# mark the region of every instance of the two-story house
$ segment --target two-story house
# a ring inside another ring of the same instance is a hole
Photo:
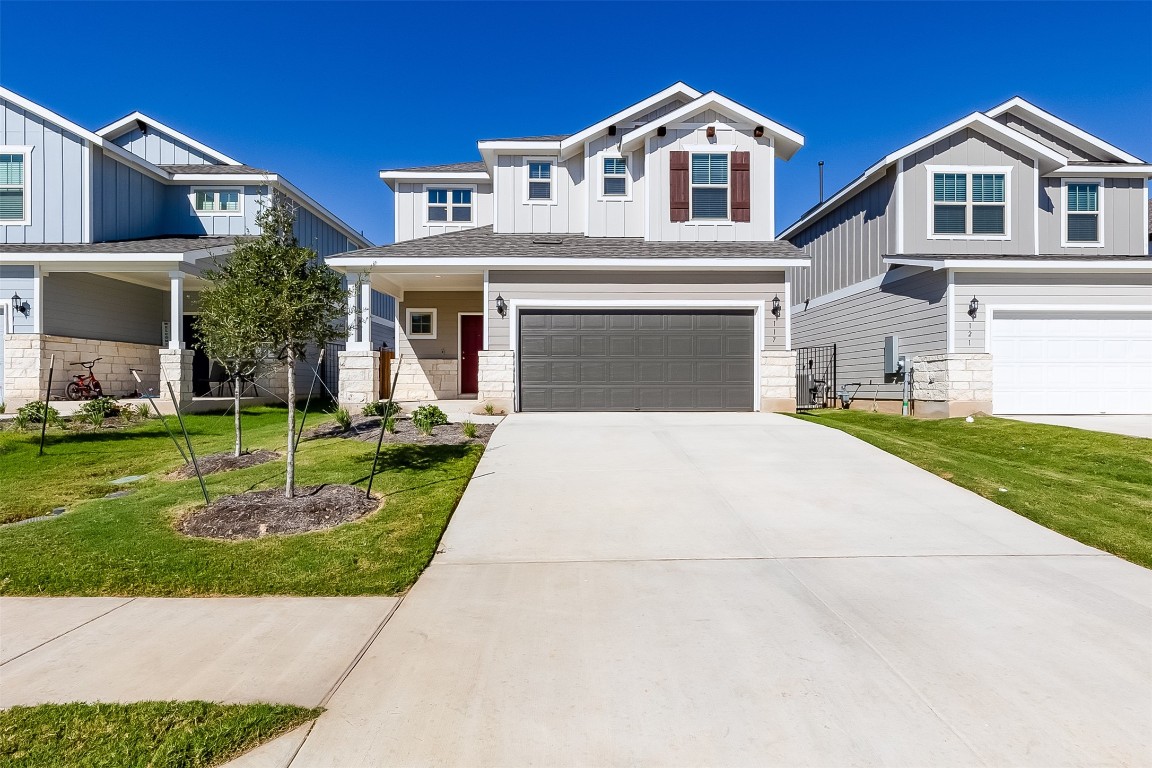
[[[297,208],[296,231],[300,243],[324,257],[372,245],[365,238],[277,173],[247,166],[143,114],[135,113],[92,132],[13,92],[0,87],[0,314],[3,348],[0,399],[13,406],[43,397],[51,356],[56,358],[52,397],[62,395],[75,361],[103,358],[94,370],[106,394],[119,397],[137,389],[164,393],[170,380],[183,406],[219,387],[209,360],[195,346],[193,319],[204,270],[231,252],[238,238],[258,233],[255,214],[274,194],[286,196]],[[368,294],[366,316],[376,315],[373,343],[391,343],[392,298]],[[278,378],[262,382],[265,395],[280,395]],[[311,373],[302,365],[302,386],[306,391]],[[141,384],[131,375],[133,367],[140,372]]]
[[[774,163],[791,158],[804,142],[800,134],[733,100],[677,83],[574,134],[479,140],[479,161],[384,171],[380,175],[395,193],[396,243],[332,258],[331,264],[359,278],[364,290],[380,290],[397,297],[398,399],[407,400],[475,398],[494,407],[526,411],[629,410],[789,410],[795,406],[794,358],[789,340],[789,268],[809,263],[800,248],[774,238]],[[374,352],[353,337],[341,357],[341,400],[350,404],[376,398],[378,364]]]
[[[900,410],[906,380],[917,415],[1152,413],[1152,259],[1148,258],[1149,206],[1147,184],[1152,165],[1017,97],[984,113],[974,113],[892,153],[782,232],[781,237],[804,249],[812,258],[811,268],[793,272],[793,338],[798,348],[836,344],[839,383],[863,383],[859,395],[887,410]]]

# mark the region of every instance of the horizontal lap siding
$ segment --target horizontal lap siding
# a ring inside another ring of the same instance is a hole
[[[792,320],[792,336],[793,348],[837,344],[837,380],[839,384],[862,382],[861,397],[877,393],[884,399],[900,398],[901,383],[886,380],[883,365],[884,336],[896,334],[900,340],[900,352],[910,358],[916,355],[944,353],[947,345],[946,308],[946,275],[942,272],[924,272],[811,309],[795,311]]]
[[[53,335],[90,339],[161,345],[162,325],[169,317],[169,296],[167,292],[88,273],[53,273],[44,278],[44,332]]]
[[[956,330],[955,351],[961,353],[985,351],[987,309],[992,306],[1025,305],[1053,305],[1070,309],[1079,306],[1152,306],[1152,275],[1117,275],[1051,274],[1045,275],[1025,274],[957,273],[955,280],[955,302],[952,308]],[[980,309],[975,320],[968,317],[968,304],[974,296],[980,301]]]
[[[778,296],[784,301],[784,277],[782,271],[738,273],[712,272],[673,272],[659,273],[641,272],[611,273],[526,271],[522,272],[495,271],[489,274],[488,317],[490,350],[509,350],[510,318],[501,318],[496,310],[495,299],[500,294],[507,300],[552,300],[560,304],[566,301],[624,301],[737,300],[762,302],[766,304],[764,345],[766,349],[784,349],[784,315],[778,320],[768,311],[772,298]]]
[[[402,330],[396,334],[397,353],[401,355],[414,355],[422,360],[435,359],[454,359],[458,358],[459,330],[459,313],[482,312],[483,308],[482,292],[478,291],[407,291],[403,301],[398,303],[398,317]],[[437,310],[437,335],[436,339],[414,338],[407,337],[407,312],[409,308]]]

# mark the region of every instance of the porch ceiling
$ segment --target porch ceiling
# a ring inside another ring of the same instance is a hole
[[[483,291],[483,272],[474,268],[444,267],[436,269],[414,267],[412,268],[390,267],[385,269],[375,268],[364,273],[358,273],[351,269],[346,270],[350,278],[362,277],[372,285],[373,289],[395,296],[402,299],[405,291]]]

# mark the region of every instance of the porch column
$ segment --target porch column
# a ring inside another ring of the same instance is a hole
[[[364,344],[366,349],[372,348],[371,333],[371,311],[372,289],[371,283],[367,279],[366,274],[360,286],[359,341]]]
[[[168,349],[179,350],[186,348],[183,342],[183,299],[184,273],[179,271],[173,271],[169,273],[170,285],[170,333],[168,345]]]
[[[160,391],[156,393],[158,397],[157,403],[164,412],[172,412],[173,405],[167,386],[170,382],[176,399],[176,406],[183,409],[192,401],[192,363],[194,351],[185,348],[182,331],[183,325],[183,305],[184,273],[172,270],[169,274],[170,284],[170,332],[167,347],[158,350],[160,361]]]

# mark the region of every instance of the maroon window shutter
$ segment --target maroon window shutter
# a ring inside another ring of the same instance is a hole
[[[670,221],[675,222],[688,221],[690,212],[689,151],[670,151]]]
[[[733,152],[731,156],[731,185],[730,189],[731,207],[731,214],[733,222],[750,222],[750,152]]]

